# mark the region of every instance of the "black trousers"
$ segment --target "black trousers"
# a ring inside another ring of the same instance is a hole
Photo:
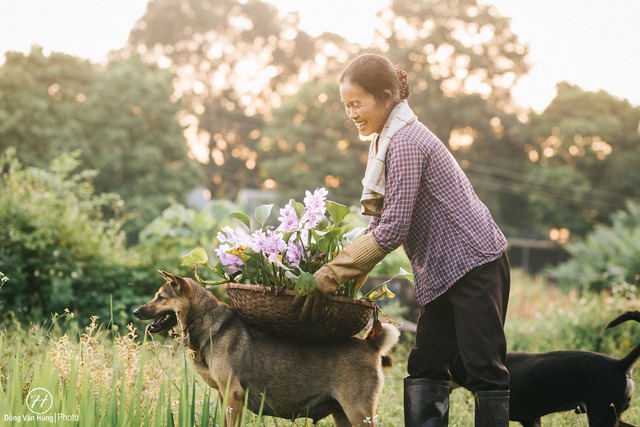
[[[465,384],[459,384],[473,392],[491,390],[505,390],[509,388],[509,373],[505,365],[506,351],[506,340],[504,332],[504,325],[510,289],[510,267],[507,254],[505,253],[496,260],[475,268],[465,275],[443,294],[421,308],[416,333],[416,340],[408,358],[408,373],[410,377],[438,379],[448,381],[452,379],[451,369],[455,365],[458,370],[465,370],[461,375],[456,375],[456,379],[466,378]]]

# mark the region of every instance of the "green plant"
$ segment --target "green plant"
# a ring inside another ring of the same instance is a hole
[[[548,270],[548,275],[566,287],[577,286],[593,291],[610,290],[620,286],[627,287],[640,284],[640,244],[640,203],[629,201],[626,205],[626,211],[618,211],[611,216],[611,225],[598,227],[583,239],[567,244],[566,248],[572,257],[567,261]]]
[[[77,319],[63,314],[42,325],[23,326],[19,322],[0,330],[0,417],[30,415],[24,397],[35,387],[47,388],[52,394],[55,412],[80,418],[77,422],[59,422],[60,425],[115,425],[128,427],[180,425],[185,426],[219,425],[227,405],[219,402],[219,395],[195,375],[182,336],[141,339],[131,325],[123,334],[103,327],[95,317],[86,328],[78,329]],[[640,300],[620,298],[607,293],[588,293],[584,295],[548,285],[541,277],[531,277],[516,270],[513,274],[513,283],[506,328],[509,350],[532,351],[547,351],[573,348],[600,351],[615,357],[622,357],[638,344],[638,325],[632,322],[604,331],[603,327],[623,310],[640,309]],[[406,375],[406,360],[413,341],[413,334],[403,333],[403,338],[393,351],[394,363],[392,368],[385,370],[385,380],[377,412],[380,426],[403,427],[403,379]],[[472,393],[460,388],[451,393],[450,426],[473,426],[474,402]],[[243,427],[309,426],[308,420],[301,419],[291,422],[248,413],[243,416]],[[549,427],[586,425],[586,418],[569,411],[544,417],[543,424]],[[640,389],[636,387],[629,409],[622,418],[632,424],[640,424]],[[317,423],[318,427],[330,427],[334,425],[330,417]]]
[[[136,263],[132,251],[126,247],[120,221],[113,216],[122,201],[116,194],[96,194],[92,183],[93,171],[77,171],[79,167],[78,152],[52,159],[49,169],[26,168],[16,159],[15,150],[9,149],[0,156],[0,270],[12,278],[0,290],[1,317],[14,316],[21,320],[33,319],[68,308],[85,318],[94,313],[106,319],[113,313],[115,322],[123,325],[130,321],[130,308],[143,302],[157,285],[151,280],[149,272]]]
[[[138,244],[132,248],[135,256],[141,264],[149,265],[168,270],[179,267],[180,257],[197,246],[208,248],[213,248],[215,241],[215,234],[225,226],[230,225],[232,220],[229,215],[239,209],[232,202],[224,200],[215,200],[208,203],[200,209],[196,210],[177,203],[173,204],[166,209],[140,232]]]
[[[365,228],[356,228],[349,224],[343,224],[343,220],[350,212],[348,207],[326,199],[328,191],[322,187],[312,193],[307,190],[304,204],[292,199],[281,211],[277,227],[268,223],[274,205],[262,205],[255,209],[254,220],[258,227],[253,230],[251,218],[243,212],[230,214],[244,225],[240,230],[226,227],[218,234],[219,246],[215,251],[218,258],[218,264],[208,268],[217,276],[217,280],[203,281],[198,274],[198,267],[208,263],[208,254],[200,246],[182,258],[182,265],[194,268],[196,278],[206,284],[215,285],[230,282],[248,283],[282,287],[293,290],[301,295],[307,295],[315,289],[315,281],[313,274],[323,265],[331,261],[343,248],[362,234]],[[353,279],[339,287],[338,294],[354,298],[359,297],[358,292],[363,280]],[[385,287],[385,292],[375,294],[376,298],[388,294]],[[374,293],[363,297],[374,299]]]

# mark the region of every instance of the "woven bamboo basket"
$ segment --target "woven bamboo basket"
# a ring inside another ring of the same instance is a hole
[[[225,285],[231,306],[235,308],[243,319],[261,330],[276,335],[304,340],[328,340],[352,336],[362,331],[372,317],[376,306],[373,302],[344,297],[334,296],[326,299],[328,307],[322,313],[321,317],[313,322],[302,322],[300,318],[302,303],[294,306],[293,301],[297,294],[293,291],[271,286],[231,283]]]

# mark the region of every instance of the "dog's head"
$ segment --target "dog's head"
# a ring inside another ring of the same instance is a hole
[[[192,285],[189,279],[160,270],[159,272],[166,281],[160,288],[152,300],[136,309],[133,313],[139,320],[155,320],[147,327],[147,331],[151,333],[158,333],[166,331],[174,327],[180,323],[184,327],[186,324],[186,317],[188,313],[190,304],[189,296],[192,290]]]

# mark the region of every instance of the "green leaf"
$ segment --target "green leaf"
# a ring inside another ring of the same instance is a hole
[[[321,216],[323,217],[320,217],[317,227],[317,230],[322,231],[322,230],[326,230],[329,226],[329,219],[325,216]]]
[[[191,267],[195,267],[198,265],[206,265],[208,261],[208,256],[205,250],[201,247],[197,247],[187,254],[181,257],[181,266]]]
[[[324,236],[320,238],[319,238],[317,242],[317,245],[320,251],[325,253],[330,251],[332,239],[330,237]]]
[[[237,219],[241,221],[246,227],[250,229],[251,227],[250,222],[250,218],[245,214],[241,212],[234,212],[236,213],[231,213],[229,216],[235,219]]]
[[[343,238],[349,242],[351,243],[353,242],[359,237],[364,234],[365,229],[364,227],[360,227],[352,228],[353,226],[351,225],[347,225],[349,226],[342,227],[341,230],[343,234]]]
[[[395,298],[395,294],[389,290],[386,283],[385,283],[380,286],[374,289],[366,295],[363,299],[371,301],[376,301],[385,297],[390,299]]]
[[[254,212],[254,216],[257,222],[261,225],[265,225],[271,213],[273,206],[273,204],[269,204],[267,205],[262,205],[257,207]]]
[[[296,280],[294,289],[296,293],[303,296],[308,295],[315,289],[316,283],[315,279],[313,275],[305,271],[301,271],[300,276]]]
[[[303,203],[295,201],[296,200],[291,199],[290,202],[295,210],[296,214],[299,219],[304,215],[305,211],[305,207]]]
[[[350,212],[349,207],[332,201],[325,201],[325,206],[333,221],[336,224],[340,223]]]
[[[410,281],[412,282],[414,281],[414,277],[412,273],[405,270],[405,269],[401,267],[400,266],[399,271],[396,276],[400,276],[404,277]]]

